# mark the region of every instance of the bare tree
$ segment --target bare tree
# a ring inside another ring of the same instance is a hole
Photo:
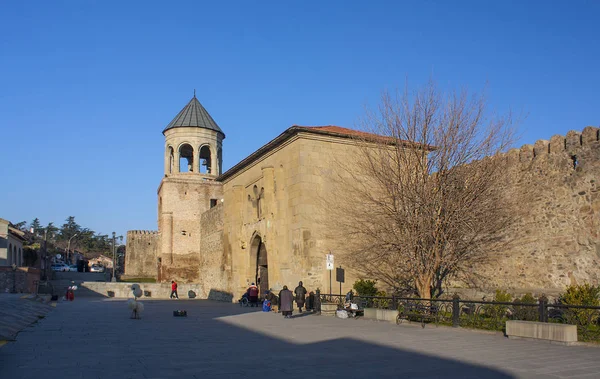
[[[335,234],[347,265],[368,277],[378,279],[398,291],[411,291],[424,298],[439,296],[443,291],[443,284],[447,279],[467,278],[474,273],[472,268],[491,258],[508,239],[502,234],[512,219],[513,200],[502,191],[506,185],[506,160],[501,154],[513,141],[512,116],[494,117],[488,113],[484,95],[469,96],[466,92],[442,93],[431,83],[414,94],[407,91],[394,95],[384,92],[379,109],[369,112],[363,121],[362,132],[357,138],[358,154],[350,165],[347,160],[337,162],[334,196],[328,199],[326,211]]]

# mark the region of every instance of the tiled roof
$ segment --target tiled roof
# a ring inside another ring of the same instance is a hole
[[[356,138],[377,143],[383,143],[392,145],[400,143],[405,146],[424,146],[420,144],[412,143],[405,141],[400,141],[394,138],[365,132],[332,125],[322,126],[303,126],[293,125],[277,137],[269,142],[235,165],[217,178],[218,181],[222,181],[232,176],[244,167],[257,159],[264,154],[298,133],[302,132],[326,135],[339,138]],[[433,149],[432,147],[425,145],[425,149]]]
[[[344,135],[353,137],[374,138],[382,138],[382,136],[375,134],[361,131],[332,125],[320,126],[307,126],[293,125],[292,127],[300,129],[304,129],[309,132],[316,131],[320,131],[328,133]]]
[[[433,150],[434,147],[416,142],[412,142],[395,138],[390,136],[385,136],[377,134],[332,125],[322,126],[303,126],[295,125],[291,127],[297,130],[301,130],[314,133],[318,133],[349,138],[355,138],[378,143],[392,144],[390,145],[400,144],[404,146],[412,146],[429,150]]]
[[[200,103],[195,96],[189,101],[189,102],[166,127],[163,131],[164,132],[170,129],[180,127],[198,127],[213,130],[220,133],[225,136],[223,132],[203,106]]]

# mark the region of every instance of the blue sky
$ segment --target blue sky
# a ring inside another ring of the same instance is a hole
[[[520,145],[600,123],[600,1],[305,1],[299,2],[243,1],[217,2],[201,1],[72,1],[3,1],[0,7],[0,150],[1,161],[0,217],[16,222],[39,217],[44,225],[51,221],[61,225],[66,217],[73,214],[78,222],[99,232],[124,234],[131,229],[156,229],[157,211],[156,191],[163,173],[164,138],[160,132],[197,91],[198,98],[226,134],[224,145],[224,166],[226,170],[293,124],[354,126],[366,106],[376,104],[382,90],[408,86],[417,87],[433,77],[442,88],[464,88],[477,92],[487,86],[490,106],[502,113],[510,108],[528,115],[520,127]]]

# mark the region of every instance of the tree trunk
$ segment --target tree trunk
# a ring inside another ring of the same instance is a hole
[[[432,275],[428,273],[429,274],[421,274],[416,278],[415,282],[419,297],[425,299],[431,299],[431,291]]]

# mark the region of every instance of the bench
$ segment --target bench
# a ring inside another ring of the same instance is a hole
[[[438,307],[435,305],[426,305],[421,302],[407,302],[402,304],[400,309],[396,320],[397,324],[401,324],[404,319],[410,322],[412,318],[420,321],[422,328],[425,328],[425,321],[437,321],[438,315]]]

